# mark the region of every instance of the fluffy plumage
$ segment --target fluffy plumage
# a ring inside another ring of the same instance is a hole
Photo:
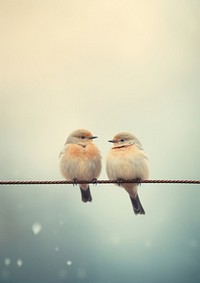
[[[141,144],[137,137],[129,133],[123,132],[115,135],[113,139],[108,142],[113,142],[113,146],[110,150],[108,154],[106,164],[106,168],[107,174],[109,179],[117,179],[121,180],[126,179],[149,179],[149,174],[148,159],[144,152]],[[132,183],[124,183],[121,181],[123,187],[128,193],[130,197],[133,208],[135,214],[145,214],[145,212],[140,201],[137,191],[138,189],[138,184]]]
[[[78,129],[70,134],[68,137],[64,148],[60,154],[60,170],[63,177],[67,180],[74,180],[76,183],[76,180],[92,180],[98,178],[100,174],[101,170],[101,157],[100,152],[96,145],[93,143],[93,139],[97,137],[92,135],[88,130],[82,129]],[[89,184],[80,184],[81,193],[82,197],[82,201],[85,202],[92,201],[92,197],[90,191]]]

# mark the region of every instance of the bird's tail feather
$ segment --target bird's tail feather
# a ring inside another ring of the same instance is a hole
[[[134,198],[130,197],[132,204],[133,209],[135,214],[137,215],[138,214],[145,214],[145,212],[143,208],[138,195],[136,196],[138,197]]]
[[[88,187],[85,191],[85,188],[84,190],[80,188],[82,200],[84,202],[91,202],[92,200],[92,196],[91,195],[89,185]]]

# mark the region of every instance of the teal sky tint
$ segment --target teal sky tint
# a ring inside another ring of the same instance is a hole
[[[0,137],[0,180],[61,180],[58,157],[69,133],[78,128],[86,128],[99,138],[94,141],[102,151],[103,167],[100,179],[106,179],[105,158],[110,146],[108,142],[118,132],[127,131],[137,135],[150,159],[151,179],[200,179],[200,133],[200,94],[200,36],[200,4],[198,0],[124,1],[73,0],[9,1],[0,0]],[[133,283],[196,283],[200,281],[200,189],[198,185],[144,184],[139,189],[139,194],[147,215],[137,217],[133,214],[130,201],[126,192],[114,185],[90,185],[94,201],[90,204],[82,204],[78,187],[60,185],[38,186],[0,186],[0,282],[24,282],[29,283],[42,282]]]

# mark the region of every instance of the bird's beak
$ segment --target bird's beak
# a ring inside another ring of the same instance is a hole
[[[116,143],[117,143],[117,140],[110,140],[107,142]]]
[[[96,136],[92,136],[92,137],[89,138],[91,139],[99,138]]]

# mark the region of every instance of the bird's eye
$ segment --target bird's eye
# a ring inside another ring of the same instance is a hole
[[[79,138],[83,139],[86,137],[82,136]]]
[[[124,139],[119,140],[122,142],[123,142],[126,140]]]

